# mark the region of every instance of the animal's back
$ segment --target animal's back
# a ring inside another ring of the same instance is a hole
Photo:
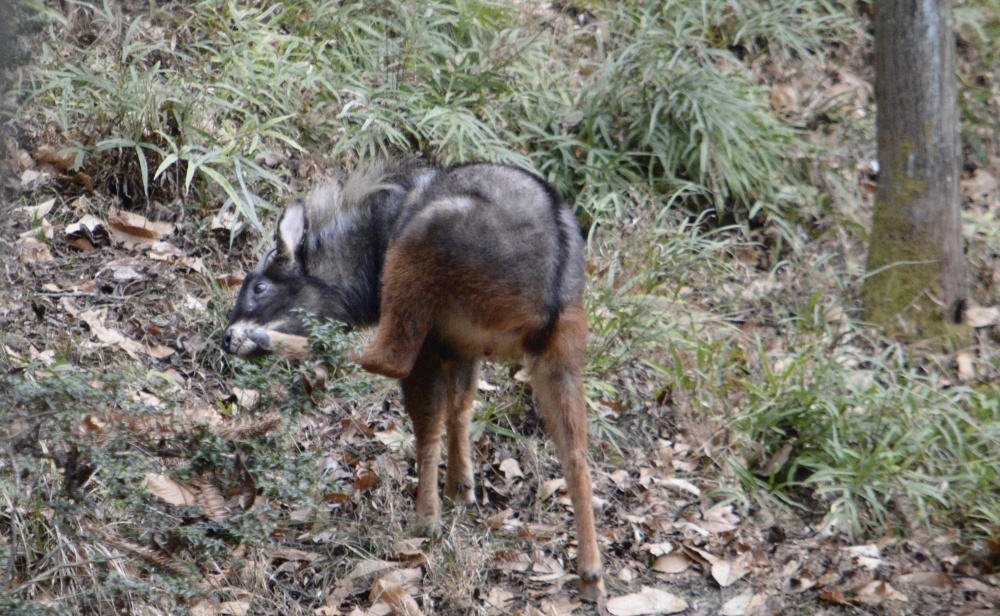
[[[457,271],[474,272],[489,279],[495,285],[518,291],[537,305],[539,311],[556,313],[581,298],[584,286],[584,264],[581,235],[574,216],[566,204],[548,184],[536,176],[516,168],[500,165],[477,163],[442,169],[424,186],[412,192],[404,206],[394,232],[394,243],[411,242],[430,247]]]

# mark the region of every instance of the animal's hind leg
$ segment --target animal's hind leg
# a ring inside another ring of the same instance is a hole
[[[586,319],[582,306],[562,314],[548,346],[535,360],[531,380],[537,396],[537,403],[547,429],[557,446],[574,511],[578,545],[577,570],[580,580],[580,598],[597,603],[604,595],[601,560],[597,545],[592,502],[592,486],[590,470],[586,458],[587,418],[582,376],[586,338]]]
[[[469,431],[479,376],[478,359],[460,359],[453,362],[448,366],[449,386],[449,395],[447,425],[447,468],[444,492],[445,497],[457,504],[470,504],[475,502],[474,479],[469,438]]]
[[[412,420],[415,438],[418,478],[418,486],[416,502],[416,533],[421,534],[435,532],[440,520],[440,506],[438,490],[438,472],[442,434],[448,394],[448,381],[441,358],[433,348],[425,348],[420,353],[408,377],[401,382],[405,409]]]
[[[433,257],[424,250],[401,244],[388,251],[383,277],[379,324],[372,340],[363,351],[358,363],[367,371],[398,379],[406,378],[411,371],[432,324],[436,304],[435,300],[440,293]]]

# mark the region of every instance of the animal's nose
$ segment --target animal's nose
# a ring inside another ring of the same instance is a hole
[[[224,334],[223,345],[224,350],[229,351],[231,343],[232,337],[232,331],[228,329]]]

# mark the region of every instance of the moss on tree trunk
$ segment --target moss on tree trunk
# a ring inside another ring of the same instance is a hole
[[[886,328],[917,339],[936,338],[951,346],[965,337],[968,331],[954,324],[953,314],[966,294],[963,265],[958,186],[959,167],[953,22],[951,0],[880,0],[876,6],[875,49],[879,179],[863,295],[867,319]]]

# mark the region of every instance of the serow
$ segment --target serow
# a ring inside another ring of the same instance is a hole
[[[244,280],[224,340],[225,351],[243,357],[274,351],[305,356],[307,331],[301,312],[355,327],[377,326],[373,336],[356,361],[367,371],[401,380],[404,407],[413,424],[418,472],[416,519],[419,532],[434,531],[440,520],[438,472],[442,436],[448,438],[444,496],[459,504],[473,504],[475,497],[468,433],[482,357],[526,358],[537,409],[557,447],[574,510],[578,545],[577,567],[581,598],[594,602],[604,595],[601,560],[595,536],[591,475],[586,456],[587,418],[582,376],[588,328],[584,308],[585,265],[582,237],[575,217],[556,191],[538,176],[509,166],[473,163],[438,169],[412,159],[369,164],[345,180],[328,183],[285,209],[278,224],[275,246]]]

